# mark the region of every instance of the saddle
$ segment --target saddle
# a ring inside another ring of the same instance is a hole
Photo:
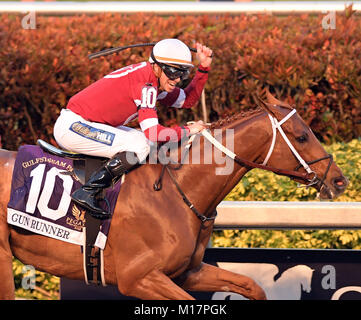
[[[95,242],[101,225],[101,220],[94,218],[86,209],[84,231],[85,237],[84,244],[82,248],[84,269],[85,281],[88,284],[92,283],[98,285],[102,284],[105,286],[103,266],[103,250],[95,246]],[[73,159],[73,166],[74,170],[71,174],[76,176],[79,181],[83,184],[87,181],[92,173],[103,165],[109,158],[92,156],[83,154],[75,153],[56,148],[56,147],[40,139],[36,142],[44,151],[53,155],[65,158]]]

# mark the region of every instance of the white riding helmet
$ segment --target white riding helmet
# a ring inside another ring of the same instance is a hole
[[[185,67],[193,67],[192,60],[192,56],[188,46],[181,41],[177,39],[165,39],[155,43],[157,44],[153,47],[152,54],[156,61],[151,57],[149,58],[149,62],[153,63],[157,62],[167,64],[177,65]]]

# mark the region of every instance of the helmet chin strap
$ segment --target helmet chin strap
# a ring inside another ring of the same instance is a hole
[[[161,73],[163,72],[159,66],[157,66],[158,70],[158,71],[155,70],[155,66],[157,65],[154,61],[152,64],[151,62],[152,69],[157,79],[157,84],[159,89],[160,88],[162,90],[160,82]],[[160,75],[159,73],[160,71]]]
[[[158,80],[158,82],[161,76],[162,71],[163,72],[161,68],[154,62],[152,63],[150,64],[152,64],[152,68],[154,73]],[[157,68],[157,70],[154,69]]]

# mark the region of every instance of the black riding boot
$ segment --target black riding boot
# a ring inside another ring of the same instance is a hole
[[[79,205],[87,209],[95,218],[102,219],[106,219],[110,217],[110,213],[104,211],[99,205],[99,201],[105,199],[101,198],[103,190],[111,186],[113,181],[116,182],[123,174],[128,172],[136,164],[130,164],[127,160],[127,152],[120,152],[115,155],[105,163],[106,164],[92,174],[88,181],[71,195],[72,200],[76,202]],[[133,154],[136,160],[138,160],[135,154]]]

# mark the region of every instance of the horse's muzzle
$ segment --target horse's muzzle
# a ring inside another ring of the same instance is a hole
[[[349,183],[348,179],[347,178],[343,176],[338,176],[340,177],[333,178],[331,181],[332,186],[333,186],[338,194],[339,194],[343,193],[346,189]]]
[[[320,182],[316,188],[319,192],[319,198],[322,200],[331,200],[336,198],[344,192],[349,184],[348,179],[343,176],[341,176],[331,179],[330,184],[325,184],[327,183],[323,181],[320,181]]]

